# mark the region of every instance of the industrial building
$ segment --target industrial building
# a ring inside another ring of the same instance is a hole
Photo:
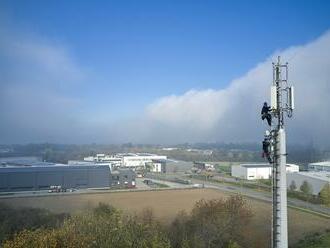
[[[149,163],[153,163],[153,161],[158,161],[162,160],[165,161],[167,160],[167,156],[158,155],[145,153],[128,153],[124,154],[118,154],[117,156],[121,157],[122,159],[122,165],[123,167],[136,168],[145,168],[146,164]]]
[[[133,188],[136,186],[135,179],[136,176],[135,172],[130,169],[118,169],[111,172],[110,187],[113,188]]]
[[[148,166],[152,165],[151,168],[156,172],[161,172],[159,171],[165,172],[167,156],[151,154],[147,153],[121,153],[113,156],[102,154],[98,154],[94,157],[92,156],[83,158],[85,162],[107,163],[112,167],[130,168],[135,170],[144,169]]]
[[[308,170],[311,171],[325,171],[330,172],[330,161],[323,161],[325,162],[320,162],[312,163],[308,164]]]
[[[92,162],[101,163],[101,162],[110,164],[114,166],[121,166],[122,162],[122,158],[121,157],[108,155],[102,154],[96,154],[96,156],[92,156],[86,157],[85,156],[84,161],[88,162]]]
[[[214,171],[215,169],[213,164],[202,162],[196,162],[195,160],[194,164],[194,168],[198,169],[196,170],[207,171]]]
[[[271,177],[272,173],[272,166],[269,164],[241,164],[239,165],[235,165],[231,167],[231,175],[234,177],[241,178],[247,180],[265,179],[269,179]],[[286,169],[287,173],[295,172],[299,172],[299,166],[297,165],[291,164],[287,164]]]
[[[296,190],[299,190],[304,181],[308,182],[312,189],[312,191],[314,195],[318,195],[323,188],[326,184],[330,183],[330,172],[327,172],[324,171],[320,172],[300,172],[287,174],[287,185],[289,189],[291,184],[295,184],[296,188]]]
[[[161,173],[166,173],[166,160],[158,160],[154,159],[150,162],[147,162],[145,163],[146,169],[148,172]]]
[[[194,165],[193,166],[193,162],[182,161],[178,160],[167,160],[166,165],[166,172],[171,173],[184,172],[188,172],[190,173]]]
[[[108,165],[92,164],[80,164],[70,165],[41,162],[29,162],[19,161],[19,164],[15,161],[3,162],[0,168],[0,192],[24,191],[48,190],[53,186],[60,186],[65,189],[94,188],[107,188],[115,186],[117,187],[135,187],[135,173],[130,170],[120,170],[112,171]]]

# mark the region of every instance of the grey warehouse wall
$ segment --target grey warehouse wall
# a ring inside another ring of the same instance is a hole
[[[48,189],[52,185],[60,185],[65,188],[93,188],[110,187],[110,170],[108,166],[45,166],[43,167],[10,167],[0,168],[0,191],[13,191],[36,190]]]

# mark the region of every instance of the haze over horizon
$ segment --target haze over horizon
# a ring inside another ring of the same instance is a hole
[[[168,1],[161,3],[142,1],[138,3],[133,1],[117,2],[100,1],[76,4],[63,1],[50,2],[36,1],[1,1],[0,6],[0,144],[49,142],[54,143],[122,143],[126,142],[164,144],[192,142],[260,142],[267,127],[260,119],[260,109],[264,101],[269,101],[272,72],[272,62],[280,55],[283,62],[289,62],[289,78],[296,90],[296,108],[293,119],[287,121],[288,136],[289,142],[314,144],[321,147],[329,147],[330,101],[330,3],[292,1],[284,6],[261,3],[257,11],[242,0],[232,3]]]

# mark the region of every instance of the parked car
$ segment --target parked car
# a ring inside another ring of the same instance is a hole
[[[146,179],[142,181],[144,182],[143,183],[147,184],[148,185],[153,185],[154,183],[152,180]]]
[[[49,193],[53,193],[66,192],[66,190],[64,187],[63,189],[61,185],[51,185],[49,190],[48,191]]]

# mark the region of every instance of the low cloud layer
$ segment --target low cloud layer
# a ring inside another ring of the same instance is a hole
[[[89,143],[93,142],[112,143],[124,142],[151,143],[210,142],[241,142],[260,141],[267,126],[260,119],[260,109],[263,102],[269,100],[269,90],[272,80],[272,64],[279,54],[284,62],[289,61],[290,82],[296,87],[296,108],[293,119],[286,122],[290,141],[301,143],[312,143],[323,146],[329,146],[330,104],[330,32],[307,44],[278,51],[244,75],[228,84],[228,88],[198,90],[192,89],[181,95],[171,95],[157,99],[145,108],[142,115],[128,119],[101,119],[93,114],[93,109],[84,108],[90,100],[76,97],[80,94],[72,94],[92,78],[87,71],[76,63],[74,58],[64,46],[33,35],[19,35],[0,27],[0,69],[0,111],[1,115],[0,130],[0,143],[54,142],[61,143]],[[115,116],[110,113],[103,113],[103,116]]]
[[[68,139],[73,140],[79,137],[74,128],[78,121],[77,117],[81,101],[68,93],[83,81],[85,76],[83,70],[77,66],[66,49],[62,45],[53,43],[33,34],[23,34],[10,30],[3,26],[0,26],[0,109],[1,116],[0,129],[0,143],[17,143],[55,141],[64,140]]]
[[[306,45],[291,47],[282,51],[277,51],[263,62],[259,64],[245,75],[231,82],[227,88],[219,90],[208,89],[204,90],[191,90],[182,95],[174,95],[160,98],[146,108],[147,117],[152,124],[150,128],[152,133],[149,137],[159,137],[155,140],[161,140],[182,142],[187,141],[217,141],[232,142],[257,141],[261,139],[266,126],[260,119],[260,109],[264,101],[269,101],[270,95],[270,87],[272,80],[272,62],[277,60],[277,56],[281,56],[283,62],[289,61],[289,82],[294,85],[296,90],[296,107],[293,120],[287,120],[289,137],[293,142],[306,143],[312,142],[319,145],[328,145],[330,138],[329,132],[330,120],[330,31]]]

